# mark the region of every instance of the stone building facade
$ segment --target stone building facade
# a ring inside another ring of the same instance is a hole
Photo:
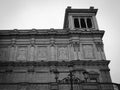
[[[70,7],[68,7],[65,12],[65,15],[63,29],[42,29],[20,30],[16,29],[12,30],[0,30],[0,90],[71,90],[113,90],[112,86],[108,85],[106,86],[102,85],[98,85],[98,83],[111,83],[110,70],[108,66],[110,61],[106,59],[104,51],[104,47],[103,43],[102,38],[104,34],[104,30],[99,30],[96,18],[97,11],[98,10],[93,8],[95,7],[91,7],[88,9],[73,9]]]

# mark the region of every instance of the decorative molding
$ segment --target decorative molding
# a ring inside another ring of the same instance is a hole
[[[105,66],[109,66],[108,65],[110,61],[108,60],[102,60],[96,61],[88,60],[90,61],[80,60],[73,60],[71,61],[28,61],[24,62],[20,61],[21,62],[11,61],[5,61],[7,62],[0,61],[0,67],[4,67],[9,66],[18,67],[25,66],[23,67],[30,66],[49,66],[47,67],[52,66],[68,66],[72,64],[75,65],[91,66],[103,66],[101,67]]]
[[[42,36],[47,37],[49,36],[47,35],[53,35],[51,36],[55,35],[54,36],[63,38],[63,36],[66,37],[70,37],[72,35],[76,34],[81,36],[82,38],[83,36],[86,37],[86,36],[101,37],[102,38],[104,34],[104,31],[102,30],[98,31],[100,30],[83,31],[79,30],[69,30],[65,29],[67,30],[63,29],[56,29],[52,30],[48,29],[42,29],[40,30],[36,29],[35,31],[31,30],[18,30],[14,31],[10,30],[0,30],[0,37],[4,38],[7,37],[13,37],[14,36],[16,38],[26,38],[24,37],[30,38],[31,35],[35,36],[35,38],[40,37],[44,37]]]
[[[84,81],[79,78],[75,76],[73,76],[72,80],[73,78],[73,81],[74,84],[80,83],[83,83]],[[70,77],[69,76],[61,80],[59,80],[59,83],[69,84],[70,82]]]

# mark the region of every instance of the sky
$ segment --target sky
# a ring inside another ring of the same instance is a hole
[[[63,27],[63,25],[65,10],[68,7],[66,6],[70,6],[73,8],[90,8],[88,7],[93,6],[98,9],[99,9],[96,18],[97,16],[98,25],[100,30],[105,30],[105,34],[103,38],[105,52],[107,60],[109,60],[111,61],[109,65],[110,69],[111,77],[112,77],[112,81],[116,83],[120,83],[120,40],[120,17],[120,0],[0,0],[0,30],[17,29],[30,29],[34,28],[39,29],[51,29],[49,28],[62,29]]]

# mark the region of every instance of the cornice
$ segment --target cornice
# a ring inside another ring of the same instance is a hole
[[[88,60],[73,60],[71,61],[32,61],[22,62],[8,61],[4,62],[0,62],[0,67],[4,67],[8,66],[19,67],[24,66],[22,67],[27,66],[68,66],[72,64],[73,66],[76,65],[91,66],[108,66],[108,65],[110,61],[108,60],[98,60],[94,61],[90,60],[86,61]]]
[[[110,71],[110,69],[108,68],[106,69],[100,69],[100,71]]]
[[[104,34],[104,30],[94,30],[88,31],[84,30],[86,31],[80,30],[75,30],[61,29],[51,29],[53,30],[49,29],[35,29],[37,30],[32,31],[34,30],[0,30],[0,37],[4,38],[8,37],[11,38],[9,37],[14,38],[15,38],[19,36],[22,36],[23,38],[23,36],[27,38],[32,37],[44,37],[53,36],[58,37],[56,36],[60,37],[67,36],[68,37],[72,35],[76,35],[76,34],[80,36],[92,36],[96,37],[97,36],[102,38]]]

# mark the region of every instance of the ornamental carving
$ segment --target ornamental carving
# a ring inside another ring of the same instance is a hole
[[[80,51],[80,43],[78,42],[73,42],[74,51]]]

